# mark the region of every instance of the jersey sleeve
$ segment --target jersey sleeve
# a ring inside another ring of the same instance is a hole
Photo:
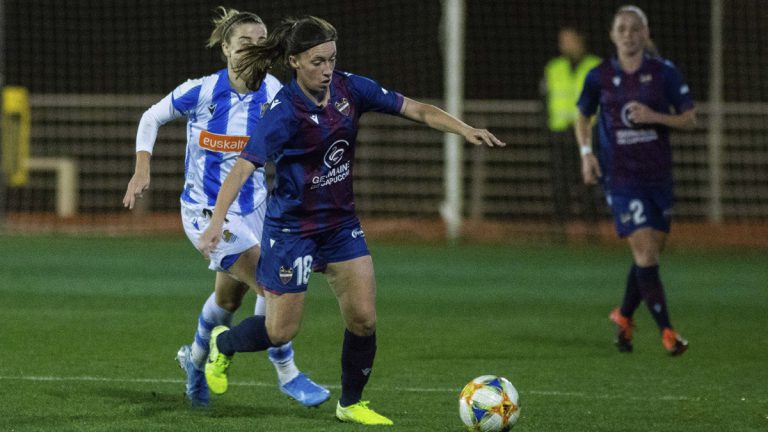
[[[151,107],[142,115],[137,131],[136,142],[136,151],[145,151],[152,153],[159,128],[163,125],[175,119],[182,117],[182,113],[174,108],[172,104],[172,95],[169,94]]]
[[[289,102],[283,102],[280,91],[270,105],[259,122],[254,133],[250,137],[248,143],[240,155],[240,157],[249,161],[258,167],[264,166],[267,160],[275,157],[279,150],[285,143],[289,142],[295,133],[296,129],[296,122]]]
[[[380,84],[373,80],[365,77],[349,74],[348,76],[351,90],[355,98],[356,106],[360,108],[361,113],[370,111],[391,114],[399,114],[405,98],[399,93],[385,89]]]
[[[677,113],[682,113],[692,109],[694,105],[690,94],[690,90],[682,75],[676,67],[672,63],[667,61],[665,64],[665,91],[666,95],[675,109]]]
[[[580,96],[577,102],[577,106],[580,112],[586,117],[590,117],[596,113],[600,100],[600,81],[598,68],[596,67],[589,71],[586,76],[583,88]]]
[[[200,92],[202,85],[202,79],[197,79],[193,80],[189,80],[177,87],[171,94],[171,101],[174,108],[185,115],[188,115],[197,108]]]

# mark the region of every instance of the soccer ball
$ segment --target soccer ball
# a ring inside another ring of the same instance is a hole
[[[483,375],[472,380],[461,391],[459,399],[459,412],[461,420],[469,431],[498,432],[507,430],[516,423],[520,415],[519,396],[514,386],[505,378],[492,375]]]

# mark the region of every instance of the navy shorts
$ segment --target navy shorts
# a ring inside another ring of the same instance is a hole
[[[307,289],[309,277],[312,271],[323,272],[328,264],[349,260],[370,254],[365,239],[359,220],[355,219],[350,222],[331,230],[306,237],[296,233],[284,232],[279,228],[264,226],[261,248],[261,255],[256,274],[258,283],[265,289],[276,294],[305,292]]]
[[[618,235],[623,238],[628,236],[638,229],[649,227],[669,234],[674,200],[673,191],[671,186],[658,187],[624,188],[606,192],[606,200],[611,210]]]

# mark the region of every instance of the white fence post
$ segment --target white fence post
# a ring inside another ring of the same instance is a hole
[[[711,72],[709,94],[708,134],[707,138],[709,175],[709,206],[707,216],[710,222],[719,223],[723,222],[723,209],[722,205],[723,183],[723,125],[724,121],[723,100],[723,73],[722,50],[722,0],[711,0],[711,7]]]
[[[465,4],[464,0],[443,0],[443,37],[445,41],[444,82],[444,95],[446,111],[460,118],[463,116],[464,83],[464,52]],[[441,206],[440,213],[447,227],[446,235],[449,241],[456,241],[461,233],[463,205],[463,154],[464,138],[453,134],[445,134],[443,142],[445,158],[444,167],[444,177],[445,199]]]

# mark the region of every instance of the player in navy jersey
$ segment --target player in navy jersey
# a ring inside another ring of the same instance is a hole
[[[220,46],[228,67],[206,77],[187,81],[145,112],[139,124],[136,143],[136,167],[123,201],[125,206],[132,209],[136,200],[150,185],[150,160],[159,126],[185,115],[188,119],[184,190],[181,196],[181,211],[184,230],[191,242],[195,245],[207,226],[221,183],[234,164],[250,136],[260,127],[260,112],[270,102],[282,86],[272,75],[266,77],[262,85],[251,91],[233,69],[239,56],[237,52],[244,46],[261,42],[266,38],[267,30],[261,18],[254,14],[221,7],[208,43],[209,47]],[[181,346],[176,359],[187,374],[186,395],[194,406],[208,405],[209,394],[203,371],[208,352],[211,330],[217,325],[230,323],[249,287],[258,292],[262,291],[255,279],[255,272],[260,253],[259,244],[266,204],[266,183],[263,170],[254,172],[247,180],[235,203],[228,213],[221,246],[209,256],[211,270],[216,271],[214,291],[203,305],[192,344]],[[293,347],[289,343],[269,349],[268,356],[275,366],[281,391],[308,406],[318,405],[330,397],[329,391],[313,382],[295,367]],[[255,314],[263,315],[267,309],[263,296],[258,295]]]
[[[323,271],[337,298],[345,325],[341,364],[341,396],[336,409],[336,417],[343,421],[372,425],[391,425],[392,421],[374,411],[360,398],[372,370],[376,349],[375,279],[372,260],[355,210],[352,184],[354,156],[359,117],[369,111],[398,115],[426,124],[432,128],[461,135],[475,145],[501,146],[505,145],[486,130],[473,128],[436,107],[411,100],[367,78],[335,70],[337,33],[332,25],[316,16],[284,20],[262,45],[247,48],[238,67],[252,89],[259,86],[269,67],[287,63],[295,78],[281,90],[266,110],[262,127],[254,134],[222,186],[208,230],[202,235],[198,247],[207,254],[219,240],[223,218],[245,180],[270,159],[276,166],[276,179],[268,202],[262,242],[262,254],[257,273],[258,282],[264,287],[268,312],[266,317],[250,317],[231,329],[222,326],[214,329],[211,339],[211,355],[206,368],[206,377],[212,392],[225,392],[227,385],[227,370],[234,353],[258,351],[292,340],[298,332],[310,272]]]
[[[668,314],[664,289],[659,274],[659,258],[670,230],[673,202],[672,154],[669,138],[670,129],[692,129],[696,123],[695,111],[688,87],[676,67],[670,62],[652,53],[647,18],[643,11],[635,6],[623,6],[614,16],[610,36],[617,50],[617,57],[607,60],[589,72],[578,105],[580,111],[575,130],[582,157],[582,175],[585,183],[594,184],[600,181],[603,185],[619,236],[628,240],[634,260],[629,272],[622,304],[611,312],[610,317],[617,327],[616,345],[621,352],[632,352],[633,313],[644,300],[661,333],[663,346],[671,355],[681,355],[689,345],[672,327]],[[592,152],[590,122],[598,107],[599,161]]]

